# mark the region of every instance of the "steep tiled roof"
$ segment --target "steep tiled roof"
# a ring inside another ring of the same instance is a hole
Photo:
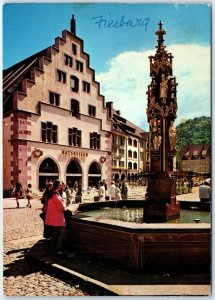
[[[179,160],[187,159],[188,160],[203,158],[207,157],[211,158],[211,145],[209,144],[189,144],[187,145],[183,145],[179,153]]]
[[[114,112],[113,114],[114,130],[118,130],[126,134],[127,135],[135,136],[139,138],[146,139],[147,139],[147,135],[145,134],[144,130],[143,130],[128,120],[124,118],[115,111]]]
[[[31,78],[30,73],[30,72],[33,67],[38,68],[39,68],[39,58],[42,56],[47,56],[47,50],[48,48],[45,49],[25,59],[18,63],[3,71],[3,109],[5,110],[6,107],[8,107],[8,101],[12,101],[11,96],[16,89],[22,89],[18,87],[21,84],[22,80],[27,78]]]

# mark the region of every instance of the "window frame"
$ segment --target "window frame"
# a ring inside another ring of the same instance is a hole
[[[52,91],[49,91],[49,102],[51,105],[59,107],[60,105],[60,94]]]
[[[58,83],[59,82],[65,84],[67,83],[67,76],[66,72],[63,71],[59,69],[55,70],[57,71],[56,74]]]
[[[58,142],[58,126],[53,124],[53,123],[48,121],[46,122],[41,122],[41,138],[42,142],[57,144]]]
[[[92,105],[89,104],[88,107],[88,112],[89,116],[94,117],[96,117],[96,106]]]
[[[77,147],[81,147],[82,139],[82,134],[81,130],[79,130],[75,127],[71,128],[68,128],[68,143],[70,146]]]

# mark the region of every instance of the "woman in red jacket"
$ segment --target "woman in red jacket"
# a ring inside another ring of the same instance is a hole
[[[66,224],[64,216],[64,208],[61,196],[60,197],[59,192],[62,188],[62,184],[59,180],[55,180],[53,183],[53,194],[49,201],[48,200],[48,205],[46,214],[45,223],[47,225],[53,226],[54,230],[53,239],[52,237],[51,244],[55,251],[56,249],[57,254],[62,254],[62,250],[65,238],[66,232]]]

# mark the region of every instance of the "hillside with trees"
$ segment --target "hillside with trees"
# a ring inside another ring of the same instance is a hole
[[[180,150],[182,145],[191,144],[196,144],[211,143],[211,119],[212,118],[203,116],[201,117],[197,117],[193,119],[189,119],[180,124],[176,127],[177,131],[177,151],[179,151]]]

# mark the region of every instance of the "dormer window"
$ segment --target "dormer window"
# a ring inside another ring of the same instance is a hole
[[[189,151],[188,151],[184,154],[183,159],[186,159],[187,160],[189,156]]]
[[[207,154],[207,150],[203,150],[201,154],[201,158],[204,159],[205,158]]]
[[[197,159],[198,157],[198,150],[194,150],[193,153],[192,157],[193,155],[193,159]]]

